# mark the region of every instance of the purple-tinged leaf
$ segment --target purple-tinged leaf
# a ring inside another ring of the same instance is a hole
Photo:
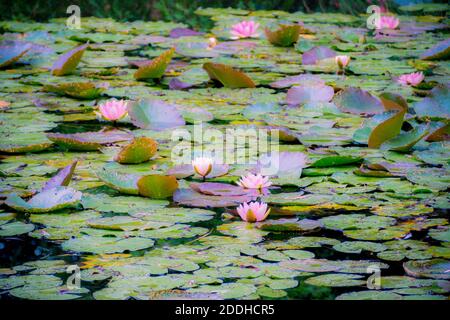
[[[318,61],[329,58],[332,58],[336,56],[335,52],[329,48],[324,46],[319,46],[311,49],[303,53],[302,58],[302,64],[305,65],[313,65],[317,63]]]
[[[249,195],[237,196],[215,196],[205,195],[197,192],[191,189],[179,189],[174,192],[173,198],[174,202],[186,206],[190,207],[211,208],[234,207],[244,202],[249,202],[255,200],[256,196]]]
[[[334,95],[334,91],[333,87],[328,86],[324,85],[303,85],[301,86],[295,86],[288,90],[286,100],[287,104],[292,105],[298,105],[313,102],[330,102]]]
[[[422,60],[444,60],[449,58],[450,56],[450,38],[448,38],[429,49],[422,54],[421,57]]]
[[[76,68],[80,61],[85,51],[88,47],[88,44],[84,44],[73,49],[61,55],[53,65],[51,69],[51,74],[57,76],[61,76],[72,73]]]
[[[383,113],[385,109],[380,99],[372,95],[368,92],[359,88],[350,87],[339,92],[334,98],[333,102],[337,105],[339,109],[345,112],[356,114],[365,115],[371,115]]]
[[[269,85],[273,88],[281,89],[290,87],[294,85],[325,85],[325,81],[324,80],[319,77],[321,76],[310,74],[299,74],[301,75],[287,77],[283,79],[273,82]]]
[[[186,28],[175,28],[171,30],[169,35],[171,39],[172,38],[178,38],[182,37],[195,36],[202,35],[205,33],[195,31],[195,30],[190,29]]]
[[[41,191],[41,192],[50,189],[60,186],[68,186],[70,182],[77,164],[78,160],[75,160],[69,165],[65,167],[58,171],[56,175],[46,182]]]

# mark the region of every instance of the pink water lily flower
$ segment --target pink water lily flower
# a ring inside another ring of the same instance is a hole
[[[119,120],[124,117],[127,113],[127,102],[123,100],[121,100],[111,99],[102,104],[99,105],[99,110],[103,118],[109,121],[115,121]]]
[[[231,31],[232,36],[231,39],[251,38],[255,38],[259,37],[259,32],[258,34],[257,30],[260,25],[259,23],[255,23],[254,21],[243,21],[239,23],[232,26]]]
[[[412,86],[416,86],[421,83],[424,79],[424,74],[421,72],[417,72],[415,73],[407,74],[400,76],[397,80],[397,82],[401,84],[406,86],[410,85]]]
[[[399,25],[400,22],[399,19],[394,16],[381,16],[376,22],[376,26],[375,24],[376,29],[396,29]]]
[[[260,174],[254,174],[250,173],[245,176],[242,176],[240,180],[236,183],[240,186],[246,189],[256,189],[260,190],[264,188],[270,187],[273,184],[269,181],[269,177],[265,176],[263,176]]]
[[[193,168],[196,173],[204,178],[211,172],[212,168],[213,162],[211,158],[203,157],[198,157],[192,161]]]
[[[270,212],[270,207],[268,210],[268,207],[266,203],[262,202],[251,202],[249,203],[243,203],[237,207],[237,211],[239,215],[242,219],[243,220],[247,222],[258,222],[262,221],[266,219]]]
[[[208,40],[208,48],[206,49],[210,50],[214,48],[216,45],[217,47],[218,42],[216,38],[214,37],[210,37]]]
[[[345,55],[340,55],[335,57],[335,60],[338,66],[341,70],[346,68],[349,64],[351,59],[349,56]]]

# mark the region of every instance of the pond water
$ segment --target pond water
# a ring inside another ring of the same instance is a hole
[[[118,22],[111,19],[82,18],[82,30],[65,29],[65,18],[44,23],[1,21],[0,140],[0,299],[304,299],[447,299],[450,291],[449,170],[449,54],[447,5],[402,8],[398,26],[375,31],[366,29],[366,18],[336,14],[312,14],[203,8],[196,13],[214,18],[215,27],[207,33],[195,33],[182,24],[167,22]],[[214,150],[236,160],[223,165],[216,161],[204,179],[195,173],[190,160],[181,165],[174,150],[183,146],[190,157]],[[236,209],[240,203],[253,201],[266,202],[271,210],[266,220],[254,223],[242,221]],[[268,175],[272,185],[259,190],[237,186],[241,176],[260,171]],[[127,114],[113,122],[100,107],[112,99],[127,100]],[[232,39],[232,27],[244,20],[259,22],[259,29],[246,38]],[[336,55],[351,57],[349,65],[342,69],[336,61]],[[262,165],[264,159],[277,166],[275,172]],[[227,145],[223,142],[230,137],[244,143]],[[402,81],[401,75],[422,72]],[[255,140],[245,136],[255,132]]]

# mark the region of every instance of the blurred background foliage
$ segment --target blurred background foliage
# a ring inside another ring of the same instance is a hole
[[[363,13],[369,5],[376,4],[395,12],[397,4],[424,2],[429,2],[433,0],[82,0],[78,1],[74,0],[1,0],[0,5],[0,20],[28,20],[45,21],[51,18],[62,17],[67,17],[66,10],[69,5],[75,4],[80,7],[82,16],[108,17],[122,21],[145,20],[158,20],[182,22],[199,29],[208,28],[210,23],[209,18],[197,16],[193,12],[199,7],[219,7],[224,8],[229,7],[253,10],[281,10],[291,12],[299,11],[308,12],[337,12],[351,14]],[[446,2],[447,0],[438,0],[432,2]]]

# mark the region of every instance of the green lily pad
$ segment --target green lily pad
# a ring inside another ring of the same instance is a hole
[[[30,232],[34,230],[35,226],[32,224],[28,224],[18,221],[14,222],[12,222],[0,225],[0,237],[5,237],[14,236]]]
[[[34,196],[29,201],[25,201],[16,194],[10,195],[5,202],[6,205],[20,212],[37,213],[44,213],[76,206],[80,202],[82,193],[68,187],[56,187],[51,189],[48,189]]]
[[[314,277],[309,278],[305,280],[305,283],[316,286],[335,287],[350,287],[361,286],[367,283],[365,280],[360,280],[364,277],[359,275],[345,274],[325,274],[327,275],[322,275]]]
[[[139,68],[134,74],[134,78],[138,80],[153,79],[157,79],[162,77],[165,73],[166,69],[170,62],[175,51],[173,47],[172,49],[168,50],[163,53],[158,57],[147,63],[139,67]]]
[[[50,84],[44,85],[42,90],[46,92],[56,93],[60,95],[72,97],[78,99],[92,100],[97,98],[101,96],[101,94],[105,91],[105,87],[97,85],[91,82],[75,82],[73,83],[61,83],[56,85]]]
[[[153,240],[146,238],[133,237],[127,238],[105,237],[87,236],[81,236],[83,237],[70,239],[62,243],[62,247],[64,251],[86,252],[98,254],[115,253],[120,253],[126,251],[133,251],[140,250],[152,247],[154,244]]]
[[[174,176],[152,175],[148,175],[140,178],[137,183],[138,190],[140,195],[151,198],[156,199],[163,199],[167,198],[172,197],[174,193],[178,188],[178,182]]]
[[[233,68],[227,65],[207,62],[202,66],[212,80],[216,80],[223,84],[227,88],[233,88],[231,89],[240,88],[252,88],[257,87],[253,81],[249,76],[244,73]]]
[[[157,150],[158,146],[157,142],[150,138],[146,137],[139,137],[132,140],[129,144],[122,148],[120,152],[116,155],[115,160],[122,164],[136,164],[148,161],[154,156]]]

